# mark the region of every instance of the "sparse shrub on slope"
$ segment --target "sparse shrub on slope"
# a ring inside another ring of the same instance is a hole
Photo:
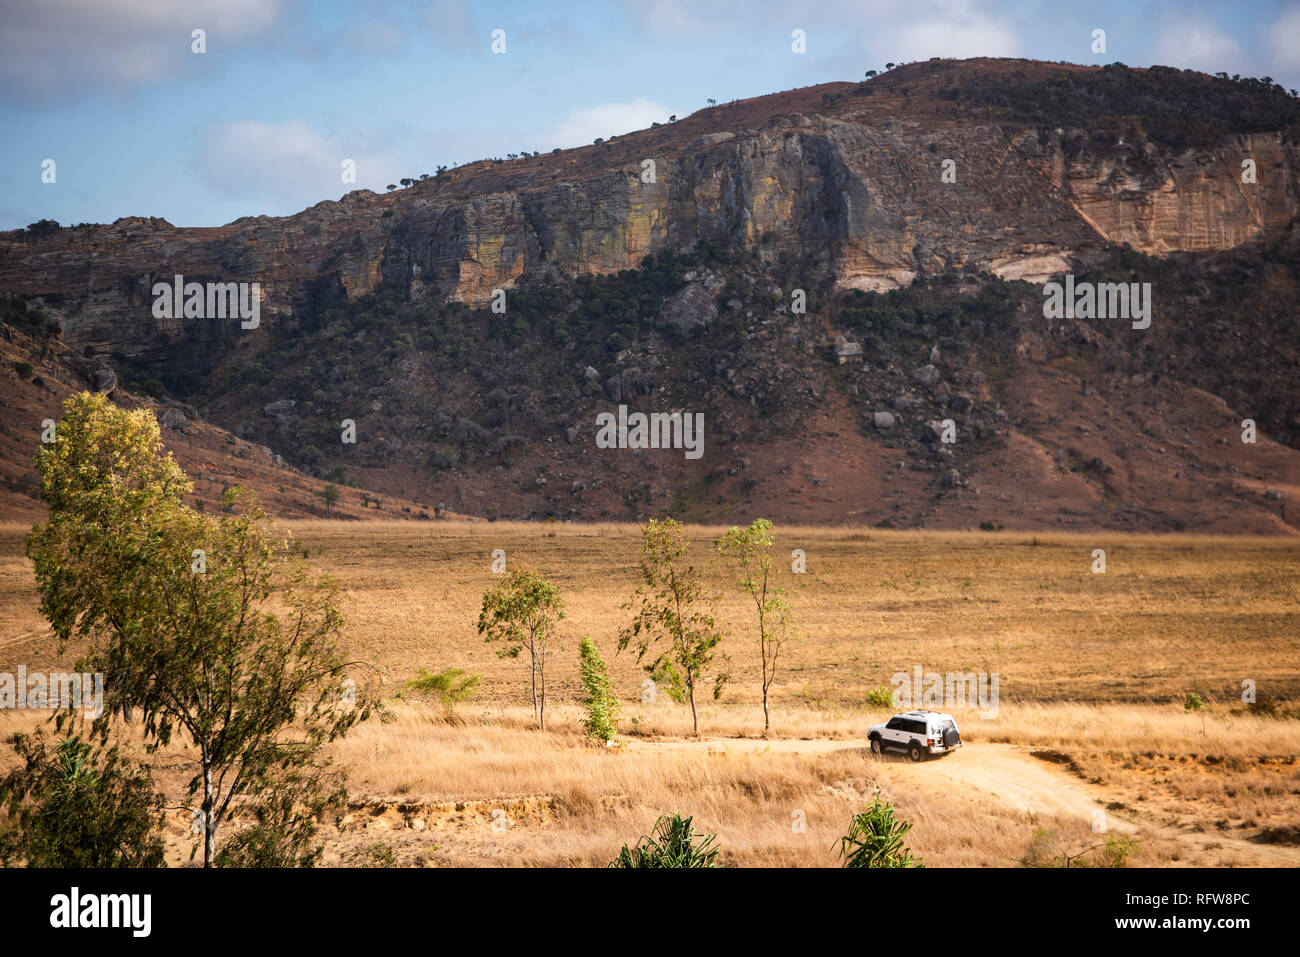
[[[855,815],[848,832],[841,840],[839,853],[844,868],[911,868],[924,866],[902,843],[913,824],[895,819],[895,807],[876,798],[865,812]]]
[[[613,868],[701,868],[718,867],[716,859],[721,850],[715,846],[716,835],[708,835],[696,840],[691,817],[684,818],[679,814],[660,816],[651,835],[643,835],[633,848],[624,845],[618,856],[609,866]]]
[[[583,726],[589,735],[607,743],[612,741],[617,731],[617,720],[619,709],[619,702],[607,674],[605,664],[595,644],[590,637],[582,637],[579,648],[581,681],[584,691],[582,701],[585,711]]]

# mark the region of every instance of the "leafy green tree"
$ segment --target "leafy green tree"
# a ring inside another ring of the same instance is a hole
[[[619,710],[618,698],[608,677],[606,667],[597,647],[590,637],[583,636],[579,645],[580,675],[584,693],[581,701],[585,710],[583,725],[588,734],[607,743],[613,740],[617,732],[617,721]]]
[[[893,805],[876,798],[866,811],[854,816],[848,834],[841,839],[839,852],[844,868],[915,868],[924,866],[920,859],[914,859],[910,851],[903,846],[903,839],[913,824],[896,819]]]
[[[638,663],[656,648],[658,653],[646,668],[657,683],[663,683],[673,700],[690,703],[694,733],[699,736],[696,690],[718,654],[717,648],[724,636],[706,609],[711,605],[696,568],[687,561],[688,544],[681,524],[670,517],[662,521],[650,519],[642,530],[642,545],[639,565],[641,584],[625,608],[638,607],[632,623],[621,631],[617,644],[620,652],[635,643]],[[713,678],[713,698],[718,699],[729,676],[720,670]]]
[[[716,835],[704,835],[697,844],[691,817],[682,818],[680,814],[660,816],[651,835],[643,835],[632,849],[624,845],[616,859],[609,864],[610,868],[711,868],[721,866],[715,862],[721,850],[715,845]]]
[[[303,782],[318,780],[318,750],[371,713],[370,700],[357,701],[336,644],[343,627],[336,585],[329,577],[314,578],[267,529],[266,516],[248,493],[231,488],[223,497],[221,516],[198,513],[179,499],[190,483],[162,449],[153,413],[122,411],[101,397],[85,393],[69,398],[55,438],[36,457],[50,520],[35,527],[27,540],[44,612],[62,644],[75,635],[87,639],[90,649],[79,669],[105,673],[105,712],[94,729],[106,741],[114,711],[139,707],[149,751],[164,747],[178,732],[189,745],[195,772],[187,791],[199,795],[205,867],[216,863],[218,829],[235,814],[269,817],[286,826],[272,807],[292,780],[298,807],[314,803]],[[292,845],[311,830],[293,829]]]
[[[530,684],[535,717],[541,729],[545,730],[546,679],[545,667],[556,639],[555,634],[559,622],[565,617],[564,602],[558,587],[527,565],[519,565],[498,585],[484,592],[477,630],[487,643],[501,641],[504,646],[496,649],[500,658],[516,658],[527,648],[530,664]]]
[[[325,503],[327,510],[327,517],[332,517],[333,507],[337,504],[341,497],[338,488],[332,484],[328,484],[325,489],[318,493]]]
[[[117,747],[103,748],[74,735],[62,737],[52,749],[48,748],[43,733],[14,735],[13,745],[23,764],[0,779],[0,826],[0,864],[21,858],[30,867],[83,867],[87,868],[162,867],[164,852],[162,837],[163,797],[155,791],[148,769],[131,764],[119,754]]]
[[[439,698],[449,719],[453,717],[456,705],[472,698],[477,691],[482,676],[476,674],[467,674],[462,669],[448,668],[435,674],[424,669],[420,670],[416,678],[408,682],[408,687],[415,690],[432,692]]]
[[[772,523],[765,519],[757,519],[744,530],[733,525],[717,543],[718,551],[737,565],[740,577],[738,583],[754,602],[757,620],[762,682],[762,698],[765,732],[770,730],[769,690],[776,677],[780,653],[795,639],[793,611],[784,589],[772,583]]]

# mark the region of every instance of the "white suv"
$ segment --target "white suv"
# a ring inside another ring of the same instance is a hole
[[[943,754],[963,747],[955,720],[948,714],[919,710],[898,713],[885,724],[871,727],[869,731],[869,738],[872,752],[881,756],[888,747],[907,751],[912,761],[920,761],[926,754]]]

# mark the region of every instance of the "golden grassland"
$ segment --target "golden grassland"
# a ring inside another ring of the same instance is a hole
[[[832,845],[865,799],[882,792],[915,824],[907,843],[931,865],[1014,865],[1038,834],[1073,852],[1095,844],[1092,810],[1109,808],[1115,833],[1138,839],[1130,864],[1300,864],[1300,723],[1293,710],[1300,686],[1300,544],[1284,539],[777,528],[778,578],[791,593],[803,635],[783,659],[773,698],[773,734],[763,739],[760,686],[750,607],[709,545],[724,529],[692,527],[693,557],[717,594],[731,679],[720,700],[701,704],[702,742],[691,741],[689,711],[663,697],[641,702],[643,672],[630,653],[614,654],[636,579],[636,526],[459,522],[293,523],[290,530],[312,566],[338,578],[348,602],[346,648],[361,682],[371,682],[389,704],[388,718],[368,722],[331,748],[357,805],[343,822],[325,829],[327,863],[420,865],[603,864],[668,810],[694,814],[699,827],[718,834],[727,864],[831,866]],[[929,671],[998,673],[1000,702],[996,718],[956,708],[967,749],[921,766],[865,754],[865,730],[888,713],[867,703],[868,692],[918,665]],[[491,568],[493,549],[504,549],[509,565],[526,561],[558,582],[569,612],[548,671],[549,731],[532,727],[526,661],[499,659],[474,628],[482,592],[498,580]],[[0,525],[0,669],[69,667],[77,648],[57,659],[21,547],[26,528]],[[625,703],[620,747],[604,749],[584,741],[579,729],[577,638],[594,637]],[[481,693],[447,721],[440,707],[403,689],[417,669],[450,667],[482,674]],[[1279,704],[1281,718],[1247,713],[1239,697],[1244,679]],[[188,856],[186,817],[178,813],[172,841],[176,861]],[[160,758],[160,779],[179,795],[184,780]],[[0,717],[0,734],[31,724],[30,715]],[[1204,712],[1185,712],[1183,698],[1193,690],[1210,704]],[[807,574],[790,573],[790,550],[806,551]],[[1106,550],[1106,573],[1091,572],[1097,547]]]

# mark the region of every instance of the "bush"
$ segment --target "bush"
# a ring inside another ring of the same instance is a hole
[[[1206,703],[1202,697],[1195,692],[1189,692],[1186,696],[1184,704],[1185,710],[1190,711],[1197,711],[1202,710],[1206,707]]]
[[[1033,832],[1021,860],[1022,866],[1036,868],[1061,866],[1064,861],[1064,853],[1060,848],[1060,838],[1058,832],[1054,829],[1038,827]]]
[[[866,811],[854,816],[848,834],[840,840],[840,857],[844,868],[912,868],[925,866],[919,859],[914,859],[910,851],[903,846],[903,839],[912,826],[909,822],[894,819],[895,809],[891,804],[881,802],[877,797]]]
[[[435,674],[421,668],[416,678],[408,682],[408,687],[417,690],[432,692],[438,697],[445,709],[448,718],[453,717],[455,705],[468,700],[476,693],[481,677],[477,674],[467,674],[462,669],[449,668]]]
[[[589,735],[607,743],[616,736],[619,702],[607,674],[605,664],[594,642],[588,637],[582,637],[579,648],[580,670],[584,694],[581,700],[585,710],[583,726]]]
[[[34,371],[33,367],[29,362],[23,361],[15,361],[14,368],[21,379],[27,379],[31,377]]]
[[[660,816],[651,835],[643,835],[632,849],[624,845],[617,858],[609,864],[610,868],[705,868],[718,867],[716,859],[720,851],[714,844],[717,835],[706,835],[696,843],[691,817],[682,818],[680,814]]]
[[[889,689],[883,686],[878,686],[867,694],[867,703],[873,707],[889,708],[893,708],[893,694]]]
[[[0,780],[0,805],[6,813],[0,824],[6,825],[0,836],[0,864],[21,857],[29,867],[70,867],[103,868],[163,866],[164,853],[162,839],[163,797],[154,790],[149,770],[129,764],[114,748],[95,747],[75,736],[61,738],[53,750],[47,749],[45,738],[40,732],[34,735],[15,734],[12,745],[24,763]]]

